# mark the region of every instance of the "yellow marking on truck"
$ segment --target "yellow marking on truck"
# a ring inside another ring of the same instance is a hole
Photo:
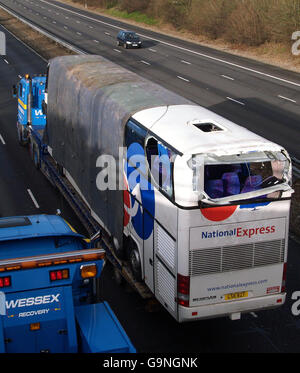
[[[23,109],[27,110],[27,105],[23,103],[23,102],[19,97],[18,102],[23,108]]]

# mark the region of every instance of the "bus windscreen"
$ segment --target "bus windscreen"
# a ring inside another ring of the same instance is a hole
[[[217,199],[231,196],[242,195],[242,194],[262,190],[262,195],[258,198],[270,198],[275,199],[280,197],[280,191],[273,192],[268,194],[263,194],[263,189],[281,184],[287,181],[285,176],[287,160],[273,159],[274,160],[267,159],[269,160],[259,161],[235,163],[208,164],[204,166],[204,192],[212,199]]]

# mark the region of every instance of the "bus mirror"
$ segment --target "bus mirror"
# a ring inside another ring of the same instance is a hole
[[[13,85],[12,90],[12,94],[15,99],[17,96],[17,89],[16,85]]]
[[[201,178],[201,176],[202,172],[201,172],[203,165],[203,157],[199,156],[193,156],[192,159],[191,165],[193,172],[193,178],[192,183],[193,187],[193,191],[198,193],[202,191]]]

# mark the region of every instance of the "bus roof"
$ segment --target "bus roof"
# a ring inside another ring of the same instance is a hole
[[[5,241],[17,239],[23,239],[35,237],[68,236],[72,236],[83,237],[83,236],[75,232],[61,217],[53,215],[36,215],[32,216],[26,216],[6,217],[0,219],[0,241]]]
[[[277,150],[282,149],[280,146],[224,118],[205,108],[195,105],[171,105],[142,110],[134,114],[133,118],[156,135],[181,153],[191,154],[212,153],[219,155],[234,154],[238,152],[247,152],[255,150]]]

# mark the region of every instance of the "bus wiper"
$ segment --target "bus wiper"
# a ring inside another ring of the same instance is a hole
[[[285,192],[289,190],[292,194],[294,192],[290,185],[286,183],[281,183],[275,176],[275,179],[279,181],[279,183],[266,187],[266,188],[246,193],[230,196],[214,199],[210,198],[205,192],[202,192],[202,197],[199,202],[210,205],[229,205],[232,203],[236,203],[240,201],[249,200],[253,200],[257,197],[279,191]]]
[[[261,188],[265,188],[280,184],[281,183],[283,182],[277,178],[278,177],[272,176],[264,180],[263,181],[260,185]]]

